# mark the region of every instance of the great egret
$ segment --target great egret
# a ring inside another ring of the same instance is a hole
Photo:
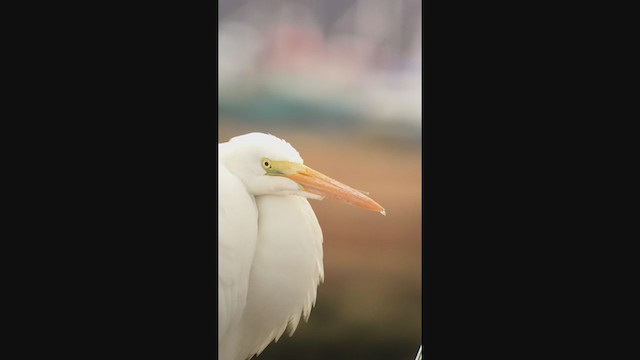
[[[302,316],[307,320],[315,303],[319,282],[323,281],[323,269],[322,230],[307,198],[320,200],[326,197],[384,214],[385,210],[377,203],[362,193],[304,165],[299,153],[287,142],[274,136],[261,133],[251,133],[233,138],[219,145],[218,174],[219,186],[218,220],[219,250],[219,289],[218,328],[219,358],[223,360],[245,360],[259,354],[273,341],[277,341],[287,328],[292,336]]]

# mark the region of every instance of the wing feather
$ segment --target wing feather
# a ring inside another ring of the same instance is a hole
[[[274,196],[266,195],[256,197],[259,214],[259,233],[250,280],[250,287],[245,314],[241,326],[243,337],[241,344],[243,359],[262,352],[273,341],[277,341],[288,328],[289,335],[293,335],[302,317],[307,321],[316,299],[318,285],[323,280],[322,249],[322,232],[315,215],[308,201],[300,196]]]
[[[218,340],[221,352],[232,354],[236,352],[233,341],[227,341],[233,329],[240,321],[245,310],[249,283],[249,279],[257,238],[258,215],[254,197],[248,193],[243,183],[236,177],[229,172],[223,164],[218,164],[218,171],[219,200],[218,205],[218,254],[218,285],[219,289],[218,302],[218,324],[219,336]],[[229,358],[236,358],[231,354]]]

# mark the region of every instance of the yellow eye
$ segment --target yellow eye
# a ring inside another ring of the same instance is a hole
[[[263,168],[268,169],[272,168],[271,167],[271,163],[268,159],[264,158],[263,160],[262,158],[262,164]]]

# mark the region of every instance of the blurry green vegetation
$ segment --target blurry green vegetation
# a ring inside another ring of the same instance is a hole
[[[263,359],[373,359],[413,359],[416,351],[421,342],[421,309],[414,299],[420,298],[419,289],[407,294],[408,290],[388,289],[381,293],[381,287],[390,284],[382,284],[373,289],[371,284],[348,284],[338,286],[320,285],[317,307],[313,310],[308,323],[301,323],[291,339],[285,334],[278,342],[269,346],[258,358]]]

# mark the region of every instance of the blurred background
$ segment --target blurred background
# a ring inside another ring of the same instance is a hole
[[[318,299],[308,323],[301,322],[293,337],[283,336],[278,342],[267,347],[257,359],[413,359],[421,343],[421,215],[421,122],[421,2],[416,0],[297,0],[220,0],[219,5],[218,49],[219,143],[235,136],[254,131],[270,133],[286,140],[298,150],[307,165],[355,188],[366,191],[387,210],[386,216],[331,201],[310,201],[324,232],[325,282],[318,288]]]

